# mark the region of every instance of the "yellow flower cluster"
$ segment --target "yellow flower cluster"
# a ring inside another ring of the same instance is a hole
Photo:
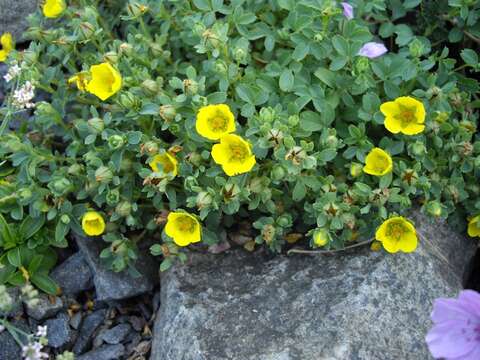
[[[380,241],[385,250],[391,253],[395,253],[401,251],[406,253],[416,251],[418,241],[415,228],[412,223],[405,218],[400,216],[394,216],[383,222],[376,232],[375,236],[377,241]]]
[[[217,164],[221,165],[224,172],[229,176],[233,176],[248,172],[252,169],[256,162],[255,156],[253,153],[251,144],[240,136],[232,134],[236,129],[234,116],[227,104],[219,104],[217,105],[210,105],[202,107],[197,114],[196,125],[197,132],[202,136],[210,140],[220,141],[220,143],[213,145],[211,153],[212,157]]]
[[[179,246],[186,246],[192,243],[196,243],[201,241],[201,227],[200,223],[197,218],[193,215],[188,213],[182,212],[170,212],[167,218],[167,223],[165,227],[165,234],[172,238],[175,243]]]
[[[78,89],[82,91],[86,91],[98,97],[103,101],[106,100],[115,94],[121,89],[122,83],[122,78],[119,72],[109,63],[105,62],[100,64],[91,66],[89,72],[84,72],[78,73],[70,78],[67,82],[76,84]]]
[[[56,18],[60,16],[64,11],[66,8],[66,4],[64,0],[46,0],[43,5],[42,10],[45,17],[50,18]]]
[[[0,38],[0,46],[1,44],[0,53],[0,62],[4,62],[7,58],[9,54],[14,48],[14,42],[11,33],[6,32],[8,33],[1,34],[3,35]]]

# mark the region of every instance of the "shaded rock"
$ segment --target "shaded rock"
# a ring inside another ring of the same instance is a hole
[[[17,360],[21,359],[21,348],[7,330],[0,333],[0,360]],[[27,325],[24,321],[15,321],[11,324],[17,327],[26,332],[30,332]],[[22,341],[26,341],[26,338],[19,334],[18,335]]]
[[[92,341],[92,337],[97,328],[104,322],[107,311],[106,309],[102,309],[94,312],[85,317],[80,328],[78,337],[73,348],[73,352],[78,355],[86,351]]]
[[[47,330],[48,346],[55,348],[61,348],[73,342],[73,333],[69,325],[69,318],[67,314],[61,312],[56,318],[48,320],[45,323]]]
[[[40,294],[39,299],[39,303],[34,307],[30,307],[25,303],[28,316],[29,316],[39,321],[45,319],[50,318],[54,316],[63,309],[64,305],[62,299],[58,297],[52,298],[44,294]]]
[[[430,223],[428,219],[415,214],[416,226],[420,236],[418,251],[408,254],[399,253],[371,252],[368,246],[328,256],[279,256],[268,259],[261,253],[248,254],[239,250],[217,256],[197,254],[191,254],[191,265],[177,266],[162,274],[161,305],[155,324],[151,360],[251,360],[343,360],[347,359],[368,360],[414,360],[430,358],[423,338],[431,324],[429,318],[434,298],[455,296],[461,288],[466,268],[476,249],[474,241],[458,235],[440,223]]]
[[[17,43],[22,40],[22,34],[26,29],[28,27],[27,16],[36,10],[38,2],[37,0],[0,0],[1,17],[0,22],[0,33],[7,32],[11,32]]]
[[[69,323],[72,328],[76,330],[79,328],[83,317],[81,312],[76,312],[71,318]]]
[[[126,272],[116,273],[107,269],[101,262],[100,253],[107,245],[97,239],[87,238],[76,236],[76,242],[80,250],[83,254],[93,273],[93,279],[96,291],[97,300],[104,301],[123,299],[135,296],[152,290],[157,277],[158,265],[149,252],[145,250],[140,250],[139,258],[135,265],[141,276],[137,278],[133,278]]]
[[[110,344],[118,344],[122,342],[132,330],[132,327],[128,324],[120,324],[110,329],[102,331],[98,336],[98,338],[102,340],[104,342]]]
[[[83,291],[93,288],[93,275],[91,270],[84,258],[83,254],[79,252],[70,257],[52,271],[51,276],[60,286],[64,294],[69,295],[75,295]]]
[[[74,358],[77,360],[117,360],[121,358],[124,354],[125,350],[124,346],[120,344],[116,345],[104,345],[96,349]]]
[[[12,288],[7,288],[7,292],[11,298],[12,300],[12,306],[10,310],[6,312],[0,311],[0,317],[16,317],[22,314],[23,313],[23,309],[22,302],[20,295],[20,289],[17,287],[10,287]]]

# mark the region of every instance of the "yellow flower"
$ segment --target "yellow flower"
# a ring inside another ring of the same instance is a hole
[[[101,63],[101,64],[90,66],[91,79],[86,86],[86,90],[91,93],[95,95],[103,101],[107,99],[119,91],[122,85],[122,78],[120,74],[111,64],[107,63]]]
[[[89,211],[84,214],[82,221],[82,228],[87,236],[97,236],[102,234],[105,230],[105,222],[101,214],[95,211]]]
[[[88,80],[87,78],[87,74],[86,74],[82,72],[81,73],[77,73],[77,74],[73,76],[68,79],[68,84],[70,84],[75,83],[78,89],[82,91],[86,91],[87,89]]]
[[[1,49],[0,50],[0,62],[4,62],[7,58],[10,52],[14,49],[14,44],[12,34],[7,32],[7,33],[2,34],[0,38]]]
[[[44,16],[48,18],[55,18],[61,15],[65,9],[66,8],[66,4],[64,0],[46,0],[42,8]]]
[[[378,176],[382,176],[387,174],[392,171],[393,165],[392,159],[389,154],[380,148],[373,148],[365,158],[365,165],[363,171],[368,174]]]
[[[234,116],[227,104],[220,104],[218,105],[210,105],[202,107],[197,114],[196,125],[196,129],[199,134],[204,137],[211,140],[218,140],[224,135],[234,132],[236,128]]]
[[[416,249],[418,240],[415,228],[408,220],[400,216],[392,217],[384,221],[376,231],[376,240],[380,241],[385,250],[391,253],[395,253],[399,251],[406,252],[404,253],[412,252]]]
[[[192,243],[200,242],[201,238],[201,226],[199,222],[196,217],[190,214],[182,212],[170,212],[167,218],[167,222],[165,228],[165,234],[172,238],[175,243],[179,246],[186,246]]]
[[[424,123],[425,121],[425,109],[423,103],[411,97],[400,97],[392,101],[386,102],[381,105],[380,110],[384,114],[385,118],[384,125],[389,131],[395,134],[400,132],[406,135],[414,135],[423,132],[425,127]]]
[[[149,165],[154,172],[158,172],[163,171],[164,173],[173,175],[175,177],[178,173],[178,162],[176,158],[166,151],[165,153],[155,155]]]
[[[316,230],[313,236],[314,243],[317,247],[321,247],[327,244],[329,240],[329,238],[328,233],[324,230]]]
[[[480,215],[477,215],[469,220],[468,227],[468,235],[472,237],[476,237],[480,236]]]
[[[256,163],[255,156],[252,152],[252,147],[250,143],[238,135],[228,134],[222,137],[219,144],[215,144],[212,148],[211,155],[216,163],[222,166],[223,171],[229,176],[233,176],[250,171]]]

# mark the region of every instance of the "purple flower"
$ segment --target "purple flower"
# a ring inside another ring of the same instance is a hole
[[[465,290],[460,292],[458,299],[451,299],[441,298],[435,300],[433,310],[431,316],[434,325],[427,335],[426,340],[429,349],[433,357],[448,360],[473,360],[480,359],[480,294],[471,290]]]
[[[367,57],[372,59],[380,56],[384,54],[388,51],[387,48],[381,43],[369,42],[364,44],[360,50],[359,49],[358,55]]]
[[[354,13],[353,8],[350,4],[346,2],[342,2],[341,4],[343,7],[343,13],[346,18],[350,20],[354,18]]]

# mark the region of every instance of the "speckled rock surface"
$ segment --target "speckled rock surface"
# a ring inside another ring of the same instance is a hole
[[[193,255],[188,266],[177,266],[161,276],[162,303],[155,324],[151,360],[328,360],[410,360],[431,359],[423,341],[430,324],[429,316],[434,298],[442,296],[454,296],[462,287],[462,282],[468,263],[475,251],[474,241],[454,233],[442,224],[432,223],[418,215],[413,215],[420,238],[419,248],[413,254],[371,252],[368,247],[334,256],[281,256],[267,259],[261,253],[250,254],[237,250],[221,255]]]
[[[28,27],[27,16],[35,11],[39,0],[0,0],[0,34],[6,32],[11,32],[18,43],[22,40],[22,34],[27,27]]]

